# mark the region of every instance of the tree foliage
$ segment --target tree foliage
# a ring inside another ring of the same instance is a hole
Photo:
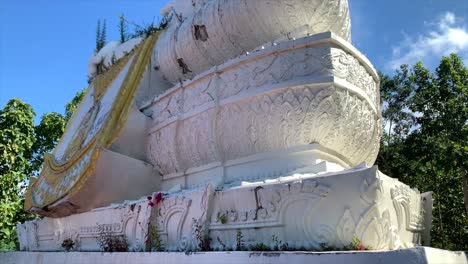
[[[432,246],[449,249],[468,250],[468,220],[467,216],[468,208],[467,178],[468,136],[468,70],[457,55],[453,55],[443,58],[433,74],[420,63],[410,68],[404,64],[393,77],[382,76],[381,89],[381,97],[383,101],[384,134],[382,138],[380,151],[377,163],[382,171],[390,176],[399,178],[403,182],[424,192],[433,191],[434,203],[432,237]]]
[[[101,22],[99,19],[97,23],[96,36],[96,46],[95,51],[96,53],[104,47],[106,43],[106,20],[104,20],[102,25],[101,27]]]
[[[31,106],[17,99],[11,99],[0,112],[0,191],[0,220],[0,249],[8,249],[15,248],[16,233],[15,230],[16,223],[25,216],[21,209],[22,205],[22,201],[21,194],[24,190],[24,181],[26,180],[31,169],[29,162],[32,154],[31,149],[34,142],[34,123],[33,119],[35,114]]]
[[[118,25],[120,37],[120,42],[123,43],[127,41],[128,37],[127,28],[127,24],[124,16],[123,14],[119,16],[119,25]]]
[[[40,171],[43,162],[44,154],[51,151],[54,147],[63,133],[66,122],[70,119],[77,106],[83,97],[85,90],[77,93],[71,102],[66,105],[65,116],[55,112],[47,113],[42,116],[39,124],[35,126],[34,121],[35,114],[30,105],[25,103],[18,99],[11,99],[0,112],[0,220],[0,250],[9,250],[17,248],[16,225],[17,224],[35,217],[23,211],[24,196],[23,196],[28,178],[36,174]]]
[[[82,89],[81,91],[77,92],[72,100],[66,104],[65,109],[65,117],[66,123],[70,120],[73,114],[77,108],[84,97],[84,96],[86,93],[87,89]]]

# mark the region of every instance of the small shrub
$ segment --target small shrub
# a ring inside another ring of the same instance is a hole
[[[257,244],[250,246],[249,249],[251,251],[268,251],[272,250],[266,245],[262,243],[257,243]]]
[[[75,245],[75,242],[71,239],[67,239],[63,240],[63,241],[61,245],[64,250],[68,252],[74,249]]]
[[[280,239],[279,241],[278,236],[274,235],[272,236],[272,240],[274,244],[273,250],[276,251],[287,251],[289,250],[289,246],[288,243],[283,243]]]
[[[128,250],[128,243],[126,238],[125,235],[116,235],[114,234],[110,231],[106,229],[104,225],[98,225],[98,231],[99,233],[97,238],[96,239],[102,251],[107,252],[127,252]]]
[[[210,251],[212,250],[211,245],[211,237],[210,239],[209,235],[205,234],[203,226],[194,218],[193,217],[194,232],[197,243],[198,249],[202,251]]]
[[[353,237],[353,239],[351,243],[343,248],[343,250],[372,250],[371,247],[367,247],[363,245],[359,238],[355,237]]]
[[[222,247],[222,251],[226,251],[227,249],[227,247],[223,241],[218,237],[217,238],[218,243],[219,242]]]
[[[154,251],[165,251],[165,247],[157,230],[157,227],[152,225],[149,225],[147,237],[146,242],[147,251],[153,252]]]
[[[245,250],[245,242],[244,242],[242,233],[239,229],[236,234],[236,251],[241,251]]]
[[[227,223],[227,215],[224,213],[220,213],[219,211],[217,215],[217,219],[222,225],[223,223],[223,225]]]

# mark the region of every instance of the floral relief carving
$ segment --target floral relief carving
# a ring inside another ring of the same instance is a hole
[[[389,248],[393,249],[399,239],[398,234],[394,231],[394,227],[391,225],[390,214],[388,210],[384,210],[380,215],[380,211],[376,205],[375,205],[368,208],[366,213],[355,222],[350,210],[346,209],[336,228],[336,233],[341,244],[345,246],[350,244],[355,236],[362,241],[364,245],[372,245],[372,249],[385,249]]]
[[[148,146],[148,152],[152,161],[154,166],[158,169],[160,173],[165,174],[173,173],[180,171],[178,161],[176,150],[176,132],[177,126],[175,123],[169,125],[163,129],[161,129],[151,134],[150,135],[150,142]]]
[[[281,48],[277,51],[257,58],[243,59],[229,66],[221,66],[199,78],[182,84],[156,100],[149,110],[154,120],[150,135],[149,149],[151,160],[163,175],[182,172],[188,169],[220,161],[227,161],[260,153],[270,152],[317,143],[339,155],[343,162],[353,166],[364,161],[368,164],[372,164],[377,154],[379,144],[380,124],[376,101],[378,90],[377,83],[369,72],[356,57],[333,45],[322,44],[293,48]],[[367,94],[371,101],[364,99],[360,94],[343,87],[331,84],[314,84],[313,77],[322,78],[333,75],[348,81]],[[300,79],[311,80],[311,85],[288,85]],[[334,9],[323,2],[317,12]],[[280,87],[271,90],[272,85]]]
[[[371,204],[378,203],[382,197],[383,189],[383,184],[381,179],[380,178],[378,173],[372,173],[371,176],[365,178],[360,187],[361,195],[361,199],[365,201],[366,203]]]
[[[277,185],[273,188],[267,187],[257,187],[256,195],[257,204],[256,208],[252,208],[245,211],[227,210],[223,210],[220,208],[212,214],[210,229],[222,230],[227,229],[234,229],[240,227],[261,227],[266,225],[279,225],[283,223],[289,205],[297,201],[308,201],[311,207],[314,203],[327,196],[329,191],[328,187],[321,185],[315,181],[298,181],[290,184]],[[300,226],[305,227],[302,224]],[[307,232],[309,230],[303,230]]]
[[[177,150],[179,153],[179,161],[182,170],[203,165],[219,160],[215,147],[215,136],[211,124],[214,119],[215,111],[207,111],[185,120],[178,126],[177,141]]]
[[[338,224],[336,229],[338,238],[342,245],[347,245],[352,242],[353,236],[355,235],[355,231],[356,223],[349,209],[346,209]]]
[[[374,79],[360,62],[352,55],[347,53],[343,50],[338,48],[331,48],[331,53],[326,55],[328,60],[330,60],[330,65],[322,65],[333,70],[334,75],[347,81],[363,90],[369,97],[374,104],[377,105],[379,104],[378,100],[377,95],[378,90],[377,83]]]
[[[377,136],[378,130],[373,111],[361,100],[354,95],[334,86],[318,89],[304,86],[295,88],[289,88],[254,97],[242,102],[230,104],[221,109],[218,118],[220,137],[224,139],[221,143],[221,151],[227,160],[233,159],[257,153],[271,151],[313,143],[318,143],[331,149],[337,149],[339,153],[346,157],[352,157],[351,162],[355,162],[364,158],[369,164],[376,158],[371,156],[373,145],[372,139]],[[258,131],[262,131],[261,135]]]
[[[178,250],[184,249],[188,246],[187,239],[183,237],[183,226],[186,220],[187,215],[190,207],[192,203],[192,199],[181,196],[176,196],[174,197],[168,197],[163,200],[157,208],[157,213],[156,217],[158,232],[160,234],[166,238],[166,242],[165,244],[171,246],[167,249]]]
[[[422,202],[419,193],[415,195],[409,187],[405,185],[398,185],[391,189],[391,195],[396,213],[398,222],[399,230],[400,230],[404,227],[406,230],[416,232],[422,232],[424,229],[424,222],[422,208]]]

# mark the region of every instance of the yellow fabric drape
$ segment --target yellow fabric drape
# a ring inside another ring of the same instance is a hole
[[[88,131],[77,131],[83,134],[73,138],[79,142],[71,142],[69,157],[64,162],[60,163],[55,160],[53,155],[46,155],[44,161],[43,168],[37,180],[31,181],[25,196],[25,209],[29,210],[34,207],[41,208],[52,204],[66,196],[71,196],[77,193],[94,172],[95,168],[101,149],[109,147],[118,137],[125,126],[135,94],[147,65],[151,57],[152,49],[157,39],[157,34],[147,38],[140,44],[129,54],[120,60],[105,73],[97,77],[90,86],[94,86],[94,99],[96,103],[99,99],[108,89],[127,63],[133,58],[128,71],[116,97],[109,113],[103,125],[90,142],[84,146],[80,146]],[[70,123],[75,122],[74,118],[72,118]],[[64,134],[68,132],[67,128]]]

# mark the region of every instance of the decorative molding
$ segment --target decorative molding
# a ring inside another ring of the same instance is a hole
[[[370,204],[379,203],[382,197],[383,193],[383,183],[381,179],[380,178],[379,173],[371,173],[370,176],[365,178],[360,187],[361,194],[360,198],[368,204]]]
[[[423,208],[421,198],[418,192],[415,196],[413,191],[408,186],[404,185],[397,185],[391,189],[391,195],[393,203],[396,213],[398,221],[398,229],[401,230],[404,226],[408,231],[417,232],[423,232],[425,228],[424,227],[423,215],[422,208]]]
[[[156,218],[157,223],[158,233],[166,237],[166,245],[171,244],[172,249],[180,249],[184,250],[186,248],[191,246],[187,244],[187,238],[183,238],[183,226],[186,220],[187,215],[192,203],[192,199],[188,198],[184,196],[173,196],[171,197],[165,197],[157,209],[157,213]],[[175,225],[176,230],[169,229],[169,225]],[[177,245],[172,244],[177,243]]]
[[[310,206],[317,202],[328,195],[329,188],[314,181],[297,181],[289,184],[275,185],[274,188],[268,187],[257,186],[254,192],[256,196],[257,205],[256,208],[247,208],[241,211],[233,210],[225,210],[219,209],[213,213],[210,226],[210,230],[222,230],[244,228],[253,228],[279,226],[283,225],[286,212],[287,212],[289,205],[297,201],[308,201]],[[221,216],[224,215],[226,222],[221,224]]]
[[[347,245],[351,243],[355,234],[356,222],[353,217],[351,213],[350,209],[346,209],[338,224],[336,228],[338,238],[342,245]]]

